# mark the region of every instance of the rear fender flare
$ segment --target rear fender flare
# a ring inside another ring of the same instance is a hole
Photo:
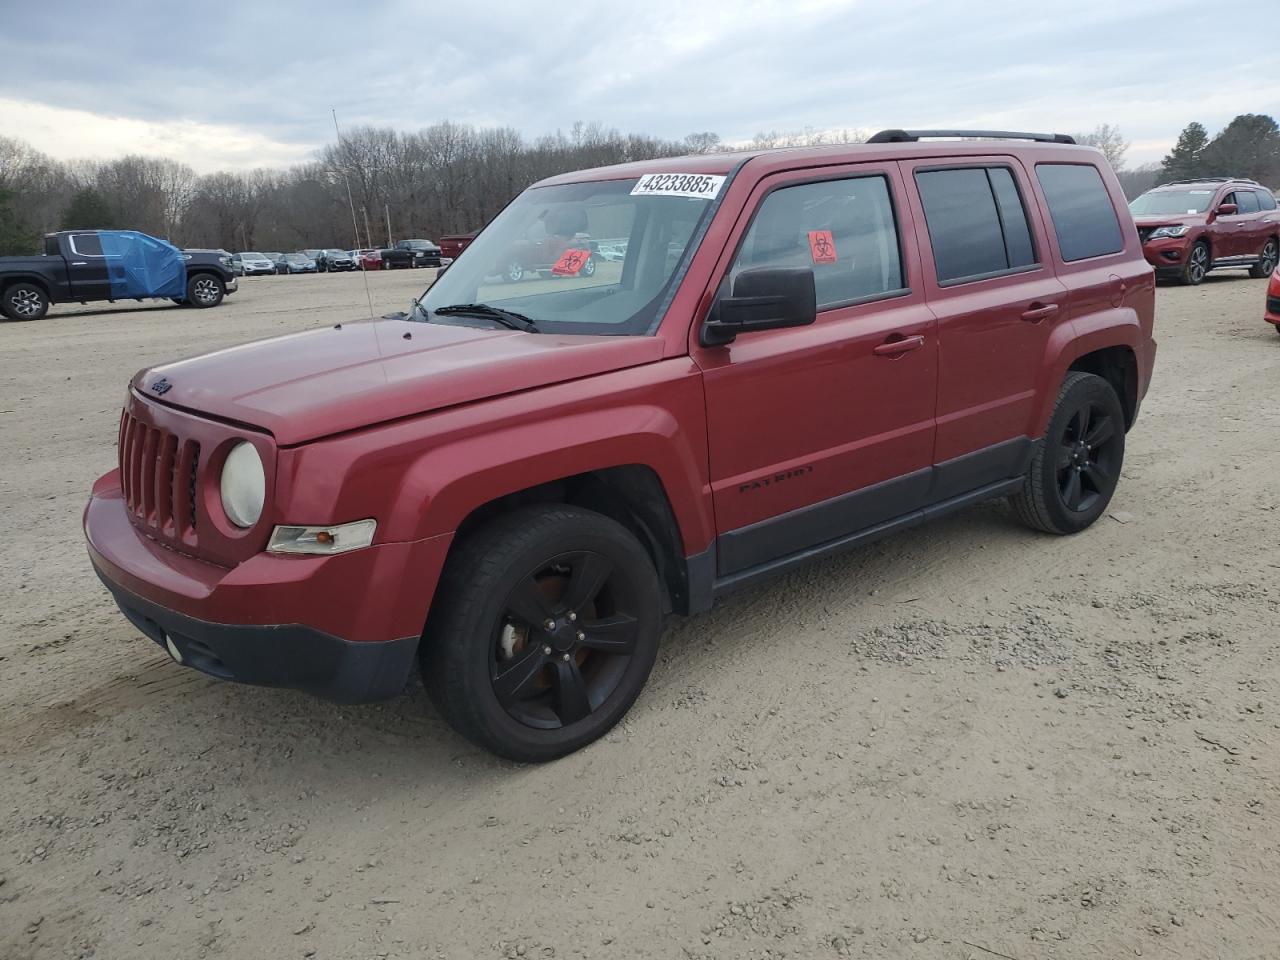
[[[1102,349],[1124,345],[1137,353],[1143,337],[1138,314],[1132,308],[1118,307],[1075,318],[1069,323],[1059,325],[1052,333],[1047,344],[1043,365],[1046,388],[1042,391],[1036,405],[1030,435],[1036,438],[1042,437],[1047,427],[1060,387],[1073,363],[1081,357]]]

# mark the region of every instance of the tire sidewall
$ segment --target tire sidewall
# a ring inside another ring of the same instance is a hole
[[[452,661],[446,675],[463,679],[461,686],[440,691],[447,698],[466,697],[465,708],[483,729],[485,747],[516,761],[546,761],[573,752],[607,733],[629,709],[642,690],[656,658],[662,627],[662,599],[657,574],[644,548],[623,526],[602,516],[591,530],[577,517],[542,534],[505,562],[501,570],[482,585],[482,600],[438,626],[451,632],[446,636],[434,636],[430,629],[424,643],[445,644],[446,656]],[[527,726],[508,714],[493,692],[490,674],[490,645],[508,596],[517,583],[558,554],[583,550],[597,552],[609,558],[624,576],[629,578],[636,593],[639,624],[636,647],[622,677],[603,703],[584,719],[561,729],[540,730]]]
[[[1187,285],[1196,286],[1202,284],[1207,276],[1211,262],[1211,258],[1208,246],[1203,240],[1197,240],[1188,253],[1187,265],[1184,269],[1182,279]],[[1205,255],[1204,271],[1200,274],[1199,279],[1194,279],[1191,270],[1191,265],[1195,252],[1203,248]]]
[[[1124,415],[1118,396],[1109,382],[1095,375],[1088,375],[1072,382],[1056,406],[1043,441],[1043,448],[1033,467],[1041,471],[1040,483],[1047,494],[1044,498],[1044,507],[1056,529],[1067,534],[1078,532],[1093,524],[1107,509],[1120,479],[1125,448]],[[1056,469],[1056,449],[1060,445],[1070,419],[1085,402],[1096,402],[1105,409],[1116,425],[1115,442],[1118,446],[1115,453],[1115,466],[1109,490],[1098,498],[1087,511],[1075,511],[1067,508],[1062,500]]]

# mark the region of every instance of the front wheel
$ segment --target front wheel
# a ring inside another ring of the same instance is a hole
[[[225,294],[225,287],[220,278],[207,274],[197,274],[188,280],[186,302],[197,308],[205,308],[217,306],[222,302]]]
[[[579,271],[580,276],[588,278],[592,277],[596,271],[595,257],[588,257],[583,263]]]
[[[1193,286],[1199,285],[1204,281],[1210,266],[1210,252],[1207,244],[1202,239],[1194,244],[1189,253],[1182,272],[1181,279],[1185,284]]]
[[[1280,246],[1275,238],[1269,238],[1265,243],[1258,263],[1250,269],[1249,274],[1252,278],[1259,279],[1268,277],[1275,269],[1280,258]]]
[[[546,762],[578,749],[602,736],[622,718],[639,694],[655,661],[662,620],[662,595],[656,571],[645,548],[627,528],[603,515],[571,506],[547,505],[523,508],[495,520],[460,544],[447,563],[422,641],[421,665],[427,692],[439,711],[460,734],[500,756],[523,762]]]
[[[1092,374],[1072,371],[1064,380],[1044,437],[1037,450],[1021,490],[1010,498],[1018,517],[1029,526],[1048,533],[1065,534],[1077,533],[1094,523],[1107,508],[1118,482],[1123,462],[1125,437],[1124,413],[1115,390],[1107,380]]]
[[[32,321],[44,318],[49,308],[49,299],[43,289],[31,283],[20,282],[11,285],[4,291],[3,298],[0,302],[0,310],[6,318],[16,321]]]
[[[522,279],[524,271],[523,265],[517,261],[511,261],[506,266],[503,272],[504,279],[510,283],[515,283]]]

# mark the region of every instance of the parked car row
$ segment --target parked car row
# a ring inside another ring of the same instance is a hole
[[[351,250],[335,248],[310,248],[293,253],[271,252],[240,252],[231,255],[233,271],[239,276],[332,272],[427,267],[439,267],[452,260],[442,256],[441,247],[430,240],[410,239],[399,241],[390,248],[366,248]]]

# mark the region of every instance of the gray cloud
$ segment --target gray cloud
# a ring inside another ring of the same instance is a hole
[[[304,154],[332,136],[331,106],[346,125],[369,123],[414,130],[439,119],[513,126],[533,136],[589,119],[632,131],[675,137],[709,129],[732,141],[760,131],[895,126],[993,126],[1072,131],[1116,122],[1135,143],[1132,161],[1156,159],[1185,123],[1196,118],[1214,131],[1239,112],[1275,112],[1280,105],[1268,44],[1235,43],[1216,54],[1204,46],[1224,25],[1213,8],[1184,0],[1151,3],[1079,2],[1049,10],[1003,0],[981,4],[810,2],[699,5],[661,0],[640,4],[532,4],[497,0],[475,5],[396,2],[360,5],[319,1],[290,5],[231,1],[198,12],[184,6],[123,2],[87,6],[72,15],[29,3],[6,10],[0,45],[0,98],[158,123],[192,122],[232,128]],[[6,134],[24,135],[1,115]]]

